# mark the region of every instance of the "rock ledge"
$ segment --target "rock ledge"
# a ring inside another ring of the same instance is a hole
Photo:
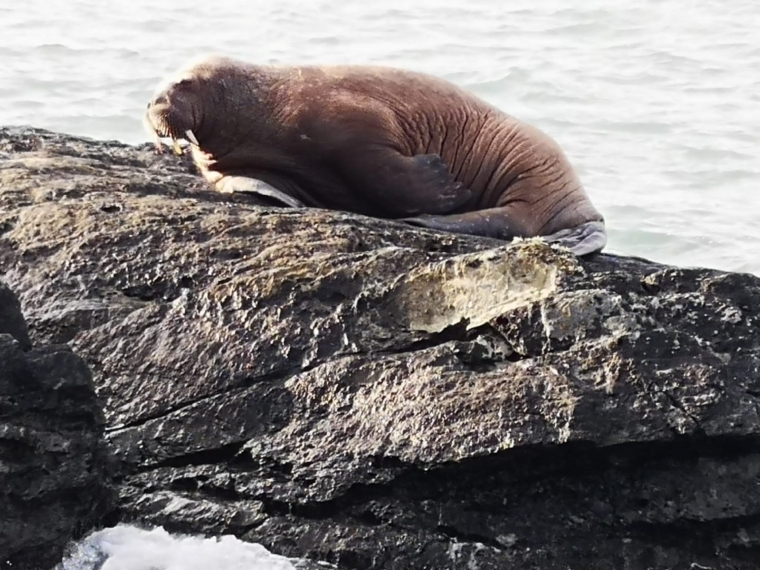
[[[88,363],[103,407],[108,451],[114,456],[118,520],[164,525],[170,531],[237,535],[283,555],[331,562],[344,569],[627,569],[756,568],[760,549],[760,278],[705,269],[670,267],[639,259],[600,254],[581,261],[536,241],[508,244],[416,229],[393,222],[324,211],[298,212],[258,206],[252,197],[208,192],[184,160],[154,154],[151,148],[87,140],[34,129],[0,129],[0,276],[19,295],[34,346],[66,343]],[[18,320],[7,324],[1,326],[25,339]]]

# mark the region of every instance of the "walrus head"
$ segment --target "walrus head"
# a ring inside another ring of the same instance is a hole
[[[195,92],[199,86],[193,84],[198,80],[190,76],[186,76],[170,82],[158,89],[148,104],[144,117],[144,123],[147,129],[156,139],[156,145],[159,152],[162,150],[161,139],[171,139],[175,153],[181,154],[180,140],[185,140],[197,146],[199,142],[195,133],[198,129],[202,120],[202,106],[198,104]]]
[[[151,100],[145,113],[145,123],[148,129],[156,138],[156,147],[161,151],[161,138],[171,138],[175,153],[181,154],[179,140],[183,139],[197,145],[198,139],[193,131],[198,128],[194,110],[195,106],[192,103],[192,96],[189,92],[188,80],[182,80],[155,97]]]
[[[204,127],[204,108],[211,107],[221,112],[228,98],[225,92],[225,82],[221,76],[229,74],[236,64],[228,57],[211,55],[189,63],[182,69],[161,83],[156,90],[147,106],[143,119],[144,125],[151,135],[155,137],[158,150],[161,151],[161,139],[171,139],[175,153],[182,154],[178,141],[183,140],[198,146]]]
[[[176,154],[181,154],[182,150],[178,141],[187,141],[205,157],[221,157],[233,153],[249,140],[252,132],[256,132],[262,140],[276,136],[280,129],[279,124],[268,119],[274,112],[270,94],[279,77],[278,73],[267,66],[249,64],[227,56],[211,54],[192,61],[160,83],[148,104],[143,117],[143,123],[150,135],[155,138],[158,151],[162,151],[162,139],[170,139]]]

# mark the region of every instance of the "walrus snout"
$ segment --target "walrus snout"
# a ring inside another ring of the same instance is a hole
[[[146,116],[150,125],[156,134],[160,137],[172,137],[177,138],[178,131],[176,127],[177,120],[172,117],[175,113],[172,113],[172,108],[168,103],[164,103],[153,101],[147,106]]]
[[[156,143],[159,151],[161,150],[161,138],[170,138],[175,154],[182,154],[182,150],[178,143],[179,138],[198,146],[199,142],[194,132],[195,128],[193,117],[192,107],[183,96],[175,94],[174,96],[168,92],[163,92],[156,95],[147,105],[144,121],[147,127],[157,139]]]

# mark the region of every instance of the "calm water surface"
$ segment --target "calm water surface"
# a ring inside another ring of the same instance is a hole
[[[593,200],[606,216],[610,231],[609,251],[643,256],[664,262],[760,273],[760,33],[760,5],[754,0],[642,0],[627,4],[616,0],[450,1],[268,1],[124,0],[0,1],[0,124],[28,124],[81,135],[136,143],[148,140],[139,118],[158,80],[193,57],[213,51],[265,63],[373,63],[398,65],[440,75],[465,86],[509,113],[539,126],[559,141],[579,172]]]

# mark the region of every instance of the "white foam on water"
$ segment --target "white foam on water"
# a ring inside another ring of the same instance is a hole
[[[231,535],[208,538],[193,536],[170,534],[163,528],[144,529],[128,525],[119,525],[94,532],[78,543],[70,554],[54,570],[296,570],[295,566],[286,558],[272,553],[259,544],[244,542]]]

